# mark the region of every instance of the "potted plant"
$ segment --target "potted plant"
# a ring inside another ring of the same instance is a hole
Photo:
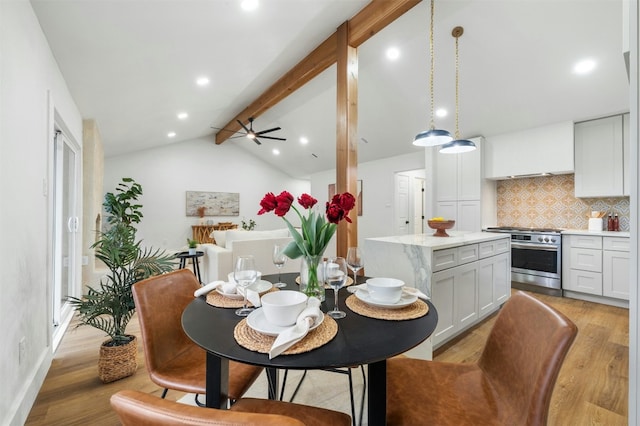
[[[198,242],[197,240],[187,238],[188,247],[189,249],[188,251],[189,255],[195,255]]]
[[[256,222],[252,219],[251,218],[248,222],[243,219],[241,222],[242,229],[245,230],[250,231],[254,229],[256,225]]]
[[[109,227],[106,231],[99,234],[99,238],[92,246],[95,250],[95,256],[106,265],[108,272],[96,287],[88,286],[88,292],[80,298],[69,297],[70,304],[76,311],[81,325],[90,325],[106,333],[110,338],[101,344],[98,373],[101,380],[106,383],[132,375],[137,370],[137,346],[136,337],[126,334],[126,328],[135,312],[135,307],[131,287],[136,282],[154,275],[174,270],[174,256],[157,249],[141,247],[141,241],[135,241],[136,229],[132,224],[139,223],[142,217],[141,205],[136,203],[137,199],[142,193],[142,187],[131,178],[124,178],[116,189],[116,194],[107,193],[103,203]]]

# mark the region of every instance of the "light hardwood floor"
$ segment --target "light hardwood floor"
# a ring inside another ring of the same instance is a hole
[[[551,403],[549,424],[561,426],[570,425],[626,425],[628,412],[627,406],[628,384],[628,310],[565,298],[533,294],[564,313],[578,325],[579,332],[575,342],[568,355],[560,374]],[[134,376],[108,384],[102,384],[96,374],[99,343],[105,339],[101,333],[90,327],[74,328],[72,323],[56,354],[49,372],[28,418],[26,425],[118,425],[117,420],[109,405],[109,396],[121,389],[136,389],[160,396],[162,390],[150,381],[146,373],[142,349],[139,345],[139,368]],[[454,342],[436,351],[435,358],[440,361],[471,362],[478,358],[491,326],[495,319],[495,315]],[[140,335],[137,321],[135,317],[127,330],[133,334]],[[170,390],[166,398],[174,400],[181,398],[184,394]]]

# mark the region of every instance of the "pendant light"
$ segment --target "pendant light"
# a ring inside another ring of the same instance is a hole
[[[414,139],[413,144],[417,146],[421,146],[425,147],[442,145],[448,143],[453,139],[451,135],[448,131],[435,128],[434,115],[434,71],[435,67],[434,40],[434,0],[431,0],[431,15],[429,41],[431,62],[430,67],[430,100],[431,104],[430,129],[419,133]]]
[[[452,141],[442,146],[439,151],[441,153],[449,154],[469,152],[475,150],[476,146],[472,141],[464,139],[460,139],[459,126],[459,61],[458,46],[459,38],[463,33],[463,27],[457,26],[452,31],[452,35],[455,39],[455,68],[456,72],[455,81],[456,88],[455,95],[455,103],[456,107],[455,114],[455,140]]]

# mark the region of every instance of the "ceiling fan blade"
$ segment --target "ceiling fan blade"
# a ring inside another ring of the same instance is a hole
[[[252,139],[257,145],[261,145],[262,143],[257,139],[259,138],[254,138]]]
[[[260,136],[261,138],[266,139],[275,140],[286,141],[286,138],[273,137],[269,136]]]
[[[256,135],[261,135],[267,133],[273,132],[274,131],[281,130],[281,127],[275,127],[273,128],[257,132],[256,131]]]
[[[245,124],[240,121],[241,120],[236,120],[248,134],[249,133],[252,131],[244,125]]]

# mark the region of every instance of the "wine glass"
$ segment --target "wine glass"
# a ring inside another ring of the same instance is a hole
[[[363,252],[361,248],[357,247],[349,247],[346,258],[348,267],[353,271],[353,278],[354,284],[357,284],[356,279],[356,275],[358,271],[364,267]]]
[[[338,309],[338,291],[346,282],[348,276],[347,263],[345,259],[341,257],[336,257],[328,260],[325,266],[324,280],[334,291],[334,309],[328,312],[328,315],[335,319],[345,318],[346,313]]]
[[[258,277],[258,273],[255,264],[254,256],[248,255],[246,256],[239,256],[236,260],[234,271],[234,279],[238,286],[242,287],[243,299],[243,307],[235,311],[236,315],[241,316],[248,316],[254,309],[247,306],[247,295],[248,287],[255,283]]]
[[[281,282],[281,269],[284,265],[286,263],[287,257],[284,253],[285,245],[275,244],[273,250],[272,259],[274,264],[278,269],[278,282],[274,284],[274,287],[279,288],[286,287],[286,283]]]

